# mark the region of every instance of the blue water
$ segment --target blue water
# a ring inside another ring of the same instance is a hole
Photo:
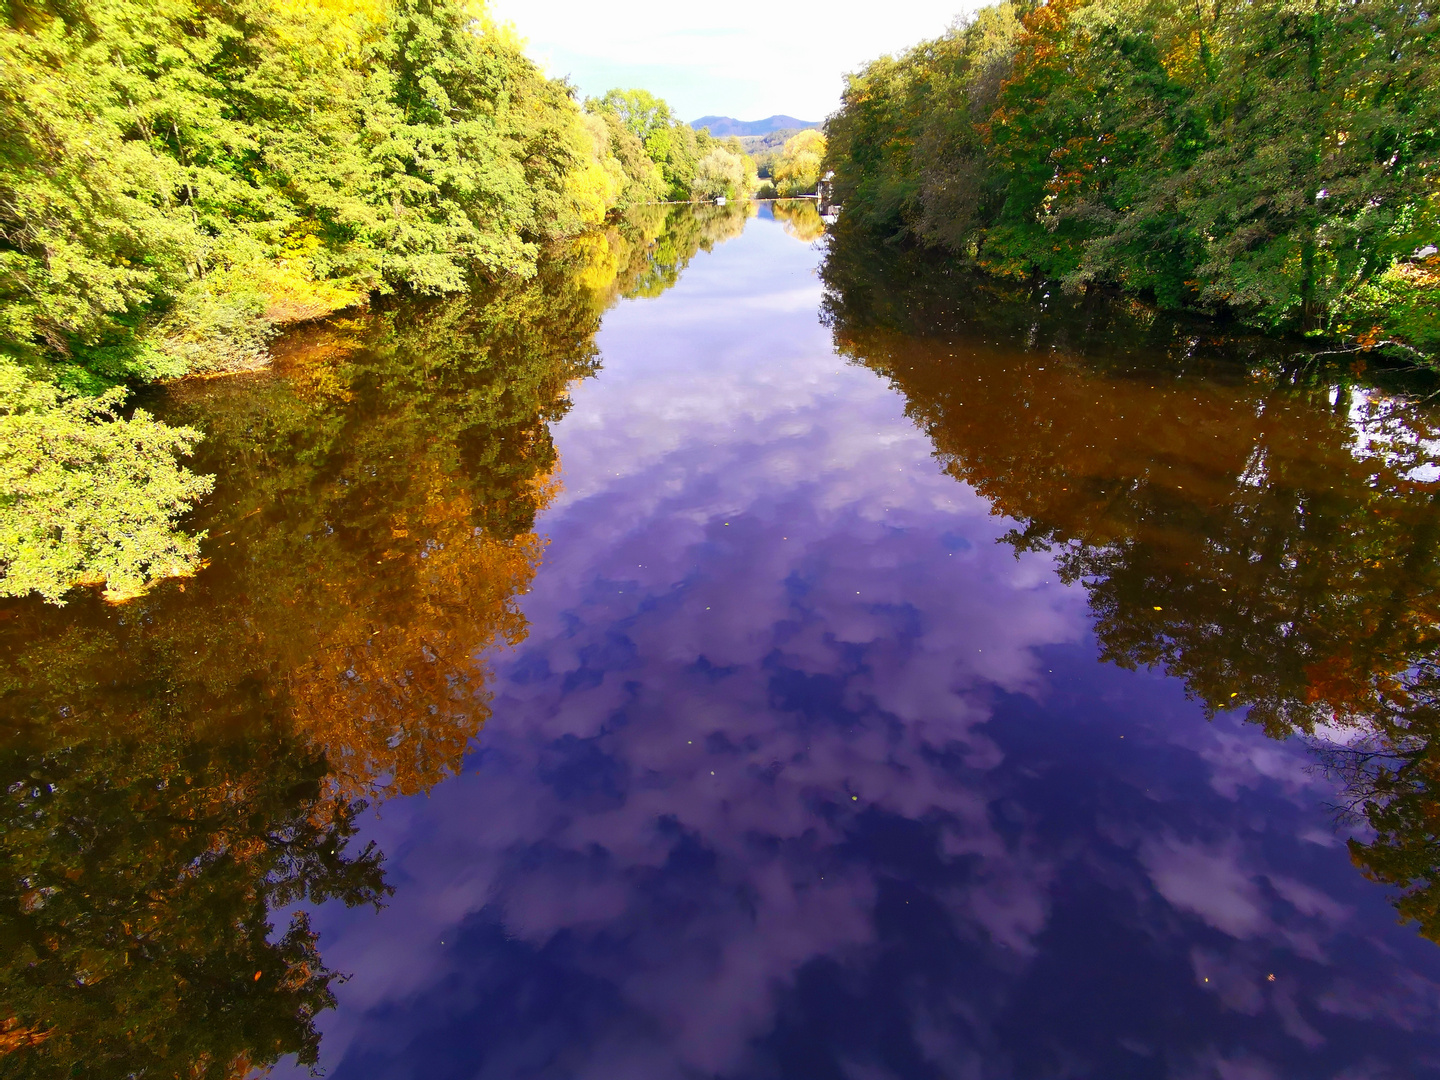
[[[622,301],[603,320],[600,375],[572,386],[573,410],[554,427],[563,491],[536,524],[549,543],[531,591],[519,599],[529,637],[489,658],[493,713],[458,775],[423,796],[391,800],[363,819],[360,841],[376,840],[396,891],[382,910],[321,905],[313,915],[326,963],[350,975],[320,1023],[325,1072],[336,1078],[849,1078],[1169,1077],[1226,1080],[1409,1077],[1440,1072],[1440,950],[1397,921],[1386,892],[1351,866],[1332,786],[1300,742],[1275,742],[1231,712],[1210,720],[1175,678],[1101,662],[1084,584],[1061,584],[1051,555],[996,542],[1016,525],[942,470],[900,395],[875,373],[840,358],[819,316],[821,251],[762,214],[738,237],[697,256],[674,288],[655,298]]]

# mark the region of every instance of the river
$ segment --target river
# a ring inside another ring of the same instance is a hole
[[[1110,302],[973,279],[922,255],[823,230],[810,204],[652,209],[547,259],[538,277],[462,298],[408,301],[290,335],[268,372],[174,385],[147,404],[208,433],[194,462],[217,486],[190,526],[207,531],[202,572],[115,607],[82,589],[64,606],[0,602],[4,678],[0,1075],[196,1076],[321,1067],[331,1078],[1280,1078],[1440,1076],[1440,772],[1429,749],[1440,703],[1440,432],[1432,382]]]

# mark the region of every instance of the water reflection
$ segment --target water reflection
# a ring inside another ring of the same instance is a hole
[[[1440,1052],[1440,955],[1395,924],[1383,893],[1353,871],[1327,805],[1335,795],[1305,745],[1269,739],[1237,709],[1207,717],[1182,679],[1102,662],[1088,591],[1062,581],[1056,551],[1015,542],[1026,520],[995,514],[994,498],[936,465],[932,435],[907,417],[925,398],[894,393],[868,368],[835,357],[831,332],[817,323],[819,254],[761,217],[739,239],[692,263],[676,288],[655,303],[618,306],[599,335],[606,374],[576,390],[576,408],[554,429],[565,460],[565,488],[538,521],[551,544],[524,606],[530,635],[495,661],[493,715],[465,772],[421,800],[393,800],[367,829],[405,881],[382,914],[316,913],[329,960],[354,974],[325,1020],[325,1063],[337,1076],[728,1077],[1132,1076],[1175,1077],[1403,1076],[1425,1071]],[[864,303],[879,311],[896,277],[881,259],[852,263],[854,307],[830,315],[843,340],[862,341]],[[1106,396],[1153,331],[1120,326],[1094,378]],[[1045,313],[1022,302],[1006,308],[1022,328],[1015,353]],[[1247,366],[1213,360],[1212,378],[1242,383]],[[918,308],[925,295],[894,289],[894,309]]]
[[[772,202],[772,211],[776,220],[782,222],[786,233],[806,243],[814,242],[825,234],[825,224],[819,213],[817,201],[810,199],[783,199]]]
[[[887,377],[906,398],[907,412],[929,436],[945,472],[972,486],[1018,525],[1005,539],[1018,551],[1049,551],[1065,581],[1085,583],[1104,659],[1130,669],[1155,665],[1180,678],[1208,710],[1240,709],[1275,738],[1317,731],[1320,759],[1343,780],[1345,806],[1367,818],[1375,839],[1350,841],[1351,856],[1367,875],[1402,889],[1397,908],[1440,941],[1440,806],[1436,655],[1440,640],[1440,413],[1430,402],[1433,379],[1381,389],[1357,372],[1323,366],[1270,343],[1206,340],[1215,330],[1154,318],[1143,310],[1019,295],[994,297],[995,286],[952,273],[915,253],[897,253],[842,232],[827,268],[827,313],[842,352]]]
[[[335,971],[322,960],[308,914],[296,904],[378,905],[389,893],[375,844],[354,840],[357,814],[380,801],[424,792],[460,769],[466,749],[491,712],[486,650],[526,636],[517,600],[530,586],[543,552],[534,519],[558,492],[552,424],[569,409],[568,386],[597,371],[594,337],[602,311],[619,296],[660,292],[695,254],[743,227],[744,210],[698,217],[660,208],[551,254],[536,280],[467,298],[414,302],[291,337],[270,373],[177,386],[157,405],[169,417],[207,430],[198,466],[217,475],[216,495],[200,516],[210,565],[193,581],[169,583],[118,609],[85,594],[63,610],[21,600],[0,606],[3,702],[0,936],[0,1070],[36,1075],[244,1075],[290,1053],[307,1065],[318,1059],[317,1015],[334,1004]]]
[[[167,410],[211,430],[202,466],[218,474],[204,573],[117,610],[95,602],[3,606],[5,737],[3,1068],[29,1073],[239,1075],[288,1055],[343,1077],[930,1077],[935,1076],[1380,1077],[1436,1073],[1440,961],[1350,864],[1312,744],[1266,736],[1313,730],[1377,833],[1357,828],[1355,852],[1377,878],[1422,882],[1433,872],[1429,756],[1429,412],[1361,376],[1311,377],[1251,343],[1208,343],[1142,312],[981,293],[895,251],[795,243],[784,209],[719,208],[654,208],[553,255],[536,281],[466,302],[413,303],[297,339],[272,374],[180,387]]]

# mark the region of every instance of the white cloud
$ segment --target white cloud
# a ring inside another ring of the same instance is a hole
[[[1173,838],[1154,840],[1141,845],[1141,859],[1148,867],[1157,890],[1174,906],[1197,915],[1212,926],[1236,938],[1249,938],[1268,931],[1272,925],[1265,912],[1265,904],[1251,874],[1239,866],[1240,856],[1233,846],[1215,849]]]
[[[679,5],[649,0],[597,4],[573,0],[495,0],[497,16],[512,22],[528,41],[530,54],[557,76],[570,76],[584,94],[600,94],[614,86],[642,86],[667,99],[686,121],[710,113],[754,120],[780,112],[811,120],[821,120],[838,105],[844,74],[883,53],[899,51],[942,32],[957,14],[978,6],[969,0],[908,0],[881,6],[844,0],[823,5],[804,4],[755,10],[728,5]]]

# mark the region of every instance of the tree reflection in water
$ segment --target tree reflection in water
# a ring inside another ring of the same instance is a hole
[[[1376,833],[1371,841],[1350,840],[1351,858],[1369,878],[1398,888],[1397,909],[1440,942],[1440,668],[1435,657],[1440,640],[1440,472],[1440,410],[1428,403],[1434,379],[1329,367],[1281,345],[1228,337],[1211,325],[1164,318],[1136,305],[1062,297],[1058,289],[1010,287],[842,228],[824,268],[827,319],[843,354],[887,377],[905,397],[907,413],[930,438],[942,467],[1021,525],[1006,538],[1018,551],[1050,550],[1065,581],[1085,583],[1104,658],[1126,668],[1155,664],[1174,675],[1211,711],[1241,708],[1272,737],[1305,736],[1340,782],[1342,810],[1360,815]]]
[[[783,199],[773,201],[772,208],[775,218],[782,223],[786,233],[805,243],[811,243],[822,237],[825,232],[825,224],[819,213],[817,201],[810,199]]]
[[[174,387],[160,407],[168,418],[205,428],[198,468],[217,474],[216,495],[199,516],[211,565],[192,581],[170,583],[115,609],[83,593],[63,609],[23,600],[0,606],[3,705],[0,918],[0,1070],[40,1076],[242,1076],[291,1052],[312,1065],[318,1054],[315,1014],[333,1004],[333,980],[303,913],[277,933],[271,920],[303,901],[379,905],[387,893],[378,849],[346,850],[362,807],[393,795],[423,792],[461,767],[464,751],[489,714],[484,651],[527,632],[515,599],[528,589],[543,551],[533,521],[557,488],[550,425],[568,409],[567,386],[598,369],[594,339],[602,311],[620,296],[658,295],[696,253],[740,232],[753,208],[743,205],[699,212],[653,207],[551,254],[536,279],[463,298],[417,301],[292,337],[270,373]]]

